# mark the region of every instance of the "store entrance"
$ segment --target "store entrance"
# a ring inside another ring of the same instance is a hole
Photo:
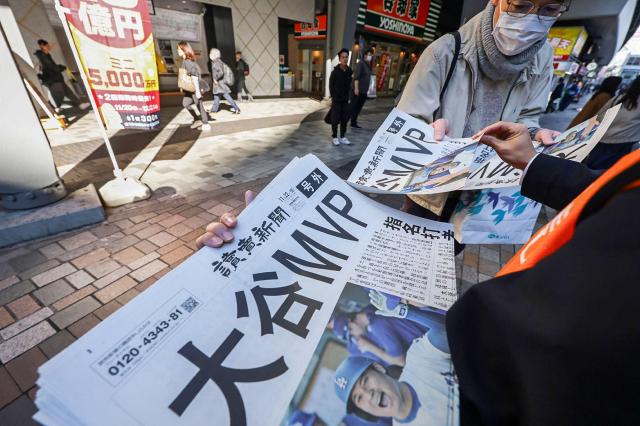
[[[313,97],[322,98],[324,93],[324,51],[316,47],[306,48],[307,47],[298,49],[298,62],[296,79],[298,89],[309,94]]]

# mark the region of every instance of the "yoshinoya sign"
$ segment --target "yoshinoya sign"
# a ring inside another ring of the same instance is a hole
[[[360,13],[365,15],[363,27],[369,31],[381,33],[390,36],[416,41],[422,40],[429,10],[430,0],[368,0],[365,6],[361,4]]]
[[[294,24],[294,38],[297,40],[322,39],[325,39],[327,34],[327,15],[317,15],[312,23],[298,22]]]

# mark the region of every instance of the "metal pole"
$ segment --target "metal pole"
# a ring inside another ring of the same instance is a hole
[[[70,31],[66,17],[66,13],[70,13],[70,9],[64,7],[60,4],[60,0],[55,0],[55,7],[63,26],[66,36],[70,43],[71,50],[77,66],[94,113],[94,117],[98,125],[99,130],[106,147],[114,169],[113,171],[116,178],[124,178],[123,173],[118,164],[100,115],[98,107],[92,94],[91,87],[85,74],[83,65],[80,59],[78,51]]]
[[[94,115],[103,140],[107,149],[110,159],[113,165],[113,171],[115,179],[110,181],[105,184],[98,190],[104,202],[107,206],[114,207],[132,202],[149,198],[151,195],[151,190],[145,185],[134,177],[126,177],[118,165],[117,161],[101,118],[97,104],[92,94],[91,87],[84,71],[80,56],[70,31],[69,24],[66,18],[66,13],[70,13],[69,9],[62,6],[59,0],[55,0],[55,7],[62,22],[65,34],[70,43],[72,52],[93,109]]]

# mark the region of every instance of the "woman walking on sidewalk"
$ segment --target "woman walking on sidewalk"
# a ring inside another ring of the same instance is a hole
[[[208,123],[208,114],[205,109],[202,99],[202,93],[208,89],[207,84],[201,78],[201,72],[196,60],[194,52],[189,43],[181,40],[178,44],[177,52],[183,61],[180,68],[178,78],[178,85],[183,92],[183,106],[192,116],[194,120],[192,128],[199,127],[203,131],[210,131],[210,126]],[[197,113],[190,108],[193,105],[200,110],[200,118]]]
[[[211,113],[217,113],[220,105],[220,96],[222,95],[233,109],[234,114],[240,114],[240,109],[230,95],[231,90],[228,83],[225,80],[225,65],[221,59],[221,54],[218,48],[212,48],[210,52],[212,80],[213,90],[212,88],[214,98]]]

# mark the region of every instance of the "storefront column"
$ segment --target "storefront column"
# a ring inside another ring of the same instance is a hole
[[[0,126],[2,133],[0,144],[2,151],[0,158],[0,206],[7,209],[24,209],[42,206],[59,200],[65,197],[67,192],[57,173],[49,143],[19,72],[5,33],[1,30],[0,39],[0,61],[3,65],[3,76],[0,80],[0,92],[9,102],[5,102],[0,105]]]

